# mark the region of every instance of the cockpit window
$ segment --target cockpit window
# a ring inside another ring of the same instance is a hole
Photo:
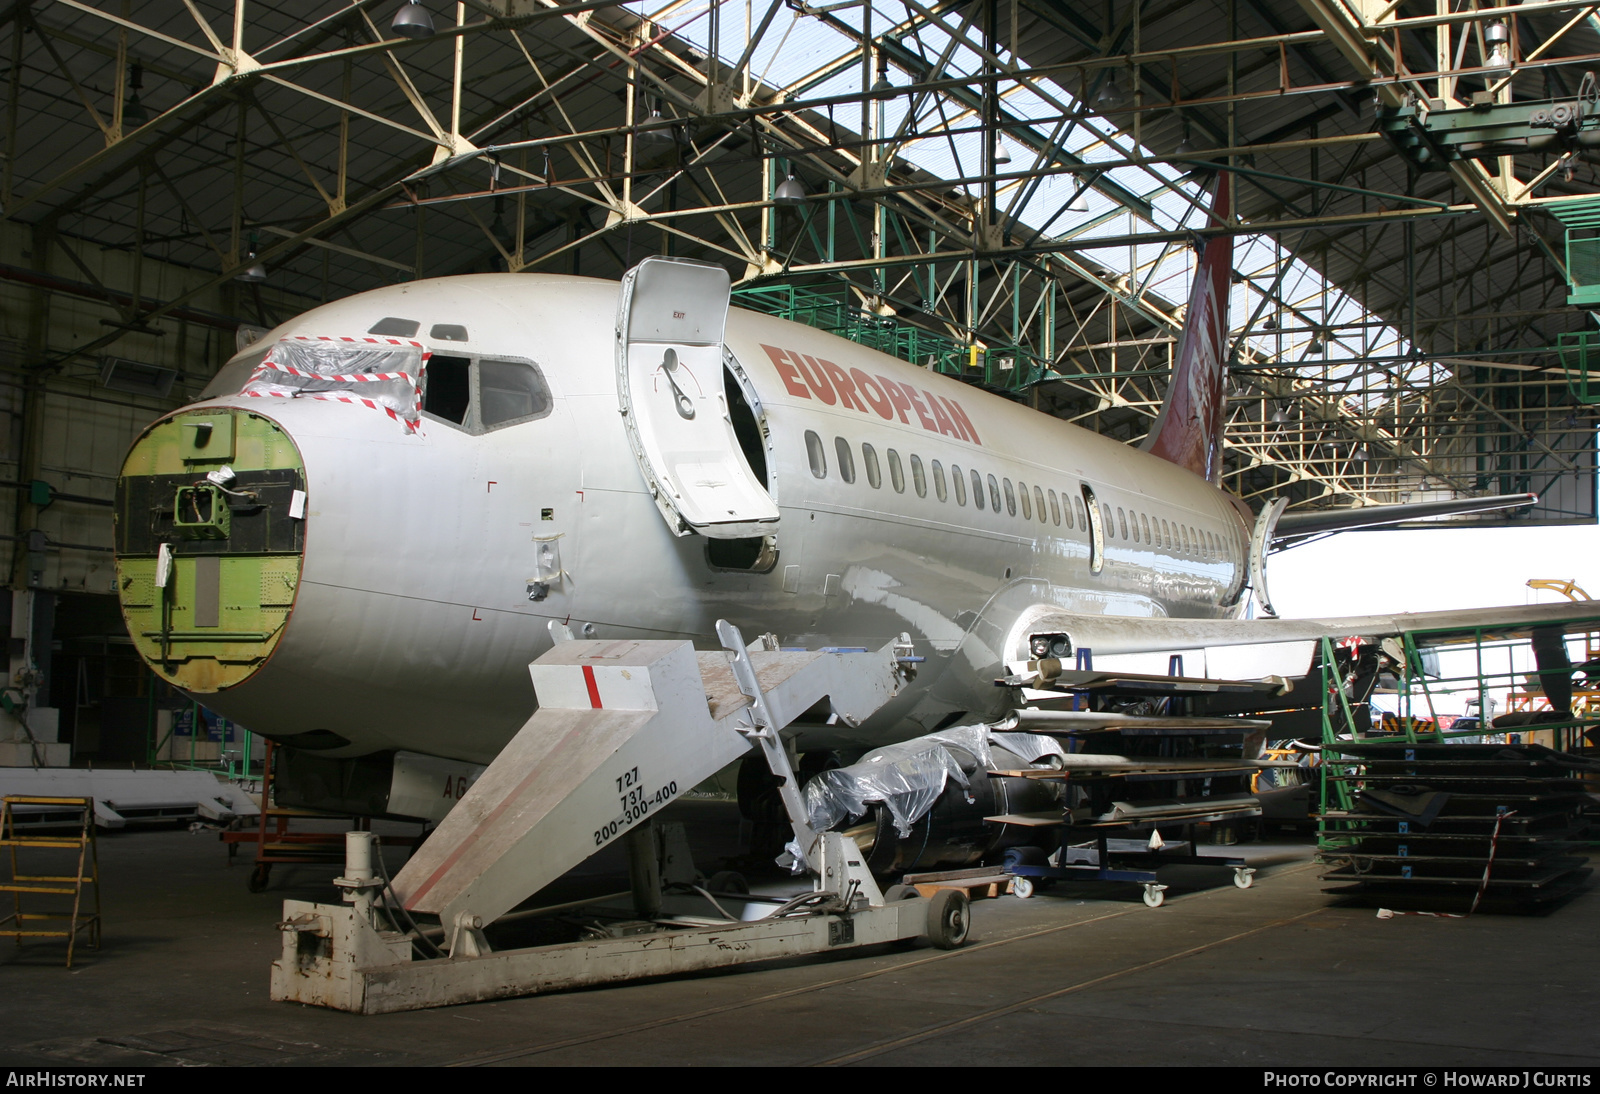
[[[368,329],[368,335],[388,336],[404,338],[414,338],[420,328],[420,321],[394,317],[385,317]]]
[[[479,361],[479,415],[482,425],[486,428],[544,413],[550,406],[550,395],[538,370],[528,363],[485,358]]]
[[[469,340],[466,326],[457,324],[434,324],[430,330],[430,338],[440,341],[446,341],[465,342]]]
[[[434,355],[424,376],[423,411],[431,417],[458,426],[471,433],[479,433],[547,415],[553,406],[550,391],[538,367],[531,362],[508,359]]]
[[[425,374],[423,409],[427,413],[457,424],[464,424],[470,403],[470,362],[467,358],[436,355],[431,358]]]

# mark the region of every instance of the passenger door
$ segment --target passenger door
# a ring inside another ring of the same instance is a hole
[[[675,535],[700,534],[717,540],[773,535],[779,524],[779,510],[750,469],[733,428],[724,383],[724,329],[729,304],[730,278],[722,266],[655,256],[642,262],[624,277],[619,298],[617,372],[619,404],[633,452],[660,511]]]

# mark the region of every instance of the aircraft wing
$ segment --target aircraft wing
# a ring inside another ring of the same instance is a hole
[[[1536,629],[1558,627],[1565,632],[1600,629],[1600,602],[1578,601],[1429,612],[1293,619],[1280,618],[1220,620],[1094,616],[1064,612],[1053,606],[1036,605],[1020,614],[1007,643],[1007,660],[1012,663],[1031,658],[1030,639],[1034,635],[1066,634],[1075,652],[1089,649],[1093,667],[1135,672],[1168,673],[1173,655],[1183,656],[1184,675],[1246,679],[1272,675],[1304,674],[1320,638],[1359,637],[1375,639],[1411,632],[1417,645],[1432,646],[1472,641],[1476,633],[1488,638],[1527,637]]]
[[[1273,536],[1275,545],[1283,546],[1283,541],[1342,531],[1389,525],[1428,518],[1527,507],[1538,502],[1538,495],[1527,493],[1322,510],[1286,513],[1276,521]]]

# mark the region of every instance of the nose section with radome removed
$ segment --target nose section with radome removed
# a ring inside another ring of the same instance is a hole
[[[213,406],[178,412],[153,424],[134,445],[125,460],[116,493],[116,553],[118,593],[124,617],[138,652],[160,677],[191,693],[215,693],[245,681],[264,664],[282,638],[300,579],[305,537],[306,478],[300,451],[285,429],[268,417],[237,408]]]

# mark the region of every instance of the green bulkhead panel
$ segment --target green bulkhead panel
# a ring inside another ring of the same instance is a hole
[[[125,460],[116,498],[116,543],[119,596],[124,617],[137,650],[158,675],[192,693],[216,692],[244,681],[264,663],[280,640],[293,606],[301,568],[304,540],[303,499],[299,518],[290,515],[296,496],[307,488],[301,456],[289,435],[269,418],[237,409],[179,412],[155,424],[136,442]],[[224,487],[207,481],[206,473],[226,463],[235,475]]]

